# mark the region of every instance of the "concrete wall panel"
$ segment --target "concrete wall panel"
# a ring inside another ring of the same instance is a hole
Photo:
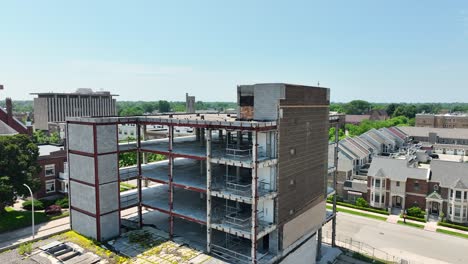
[[[304,264],[315,263],[316,256],[317,250],[317,240],[315,235],[300,247],[290,254],[279,263],[284,264]]]
[[[120,223],[119,220],[119,212],[115,212],[104,216],[101,216],[101,239],[104,241],[111,239],[115,237],[119,236]]]
[[[110,183],[102,185],[99,186],[100,206],[100,213],[103,214],[116,210],[119,208],[119,190],[117,182],[113,182],[115,183]]]
[[[285,93],[285,88],[284,84],[256,84],[254,91],[254,120],[277,120],[278,116],[278,110],[277,106],[279,102],[279,99],[284,99]]]
[[[90,157],[73,154],[69,153],[70,178],[89,183],[94,185],[95,181],[95,173],[94,158]]]
[[[69,149],[72,150],[84,152],[89,153],[94,153],[93,130],[93,126],[89,125],[72,124],[68,124],[68,133]]]
[[[97,147],[98,153],[104,153],[113,152],[117,151],[117,125],[101,125],[97,126]]]
[[[71,201],[71,206],[84,210],[93,214],[97,213],[96,212],[96,206],[95,191],[94,187],[89,186],[75,182],[71,181],[70,183],[71,191],[71,196],[70,203]]]
[[[109,155],[104,155],[98,156],[98,168],[99,184],[110,183],[108,182],[118,181],[118,155],[116,154],[107,154]]]
[[[71,228],[77,232],[85,236],[92,238],[97,239],[96,220],[96,219],[92,217],[72,209],[71,212],[72,224]]]
[[[325,220],[326,208],[326,203],[327,202],[323,201],[285,224],[283,228],[283,240],[282,248],[285,249],[291,245],[306,234],[312,233],[320,228]]]

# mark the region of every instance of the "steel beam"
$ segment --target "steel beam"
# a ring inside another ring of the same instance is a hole
[[[211,159],[212,151],[211,153],[212,141],[212,130],[208,128],[206,138],[206,144],[207,156],[206,163],[207,183],[206,196],[207,204],[207,253],[211,253],[212,242],[211,241],[212,237],[211,222],[211,185],[212,179],[211,181],[212,173]]]

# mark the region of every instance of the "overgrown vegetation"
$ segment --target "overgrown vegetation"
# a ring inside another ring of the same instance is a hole
[[[21,255],[30,254],[32,251],[32,243],[24,243],[20,245],[18,249],[18,253]]]
[[[128,116],[141,115],[156,112],[164,113],[165,112],[185,112],[185,102],[180,101],[170,102],[163,100],[158,101],[138,101],[134,102],[128,101],[117,101],[118,116]],[[233,102],[207,102],[197,101],[195,105],[196,110],[204,110],[223,111],[230,108],[236,108],[237,104]]]
[[[108,259],[110,263],[125,263],[129,260],[127,257],[121,256],[109,250],[102,248],[100,243],[95,240],[88,238],[77,233],[73,231],[69,231],[56,236],[57,240],[65,241],[69,241],[78,245],[104,258]]]
[[[364,255],[353,251],[352,258],[359,260],[360,260],[367,263],[382,264],[386,264],[387,262],[379,260],[380,259],[373,258],[369,256]]]

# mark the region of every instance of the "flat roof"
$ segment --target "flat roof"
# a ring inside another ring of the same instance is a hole
[[[61,92],[55,93],[57,92],[46,92],[42,93],[30,93],[30,95],[47,96],[63,95],[72,96],[120,96],[117,94],[112,94],[108,92],[102,92],[84,93],[78,93],[74,92],[70,93]]]
[[[64,146],[46,145],[40,145],[38,146],[39,150],[39,156],[47,156],[51,154],[52,152],[61,151],[59,150],[64,150]]]
[[[181,114],[166,114],[142,116],[122,117],[68,117],[67,121],[71,123],[75,122],[80,123],[134,123],[138,122],[143,124],[150,123],[168,125],[191,126],[233,127],[252,128],[269,128],[267,127],[275,128],[278,122],[274,121],[259,121],[237,120],[235,115],[215,113],[201,114],[188,114],[185,113]]]
[[[436,133],[438,137],[442,138],[463,139],[468,139],[468,129],[460,128],[441,128],[419,127],[399,127],[399,129],[403,131],[405,133],[410,136],[417,137],[428,137],[430,132],[431,133]]]

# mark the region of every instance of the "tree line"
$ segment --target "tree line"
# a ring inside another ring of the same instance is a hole
[[[450,112],[468,112],[468,103],[387,103],[373,103],[362,100],[354,100],[348,103],[331,103],[329,110],[352,115],[360,115],[369,113],[372,110],[385,110],[390,117],[404,116],[408,118],[414,118],[417,113],[432,113],[437,114],[442,110],[446,110]]]

